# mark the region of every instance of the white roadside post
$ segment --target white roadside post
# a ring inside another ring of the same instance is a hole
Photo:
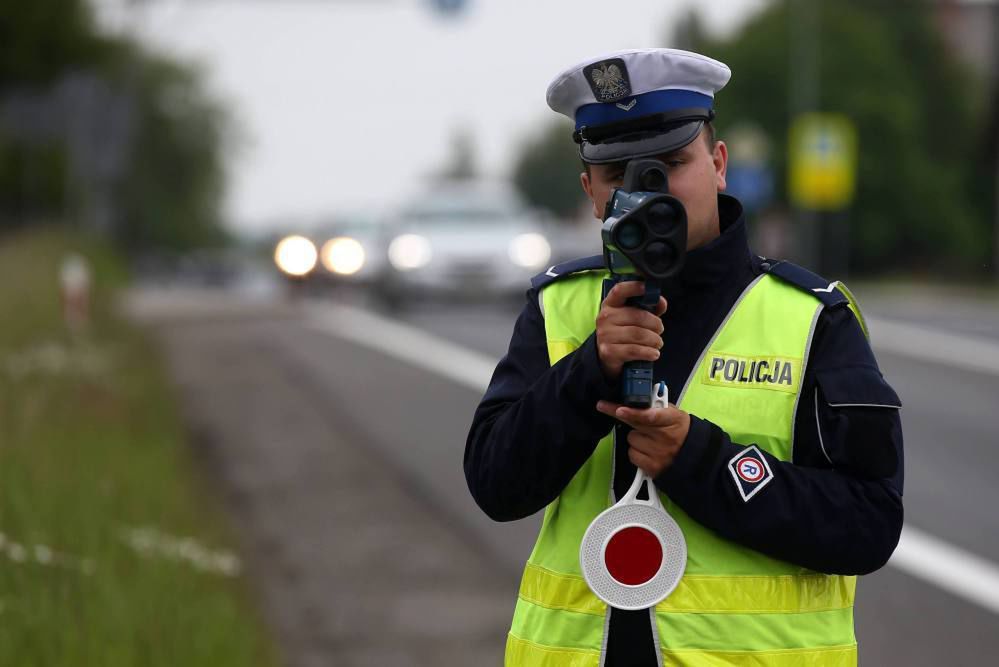
[[[73,252],[65,256],[61,263],[59,271],[59,279],[64,321],[72,334],[80,334],[89,326],[90,318],[91,284],[91,271],[88,261],[80,254]]]

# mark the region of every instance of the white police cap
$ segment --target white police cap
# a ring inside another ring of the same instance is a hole
[[[553,110],[575,121],[574,140],[580,144],[580,157],[588,163],[605,163],[662,154],[683,147],[697,137],[704,122],[714,118],[713,97],[728,81],[732,73],[725,64],[702,55],[682,50],[658,48],[620,51],[576,65],[559,74],[548,87],[547,102]]]

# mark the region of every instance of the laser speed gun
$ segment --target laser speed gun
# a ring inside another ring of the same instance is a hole
[[[683,267],[687,238],[687,218],[682,202],[669,194],[666,166],[657,159],[636,159],[630,161],[626,168],[622,187],[616,188],[607,204],[601,233],[605,264],[615,282],[633,280],[646,281],[645,295],[628,300],[629,305],[653,312],[660,297],[659,281],[677,274]],[[646,408],[651,406],[653,363],[649,361],[632,361],[625,363],[622,373],[622,403],[630,407]]]

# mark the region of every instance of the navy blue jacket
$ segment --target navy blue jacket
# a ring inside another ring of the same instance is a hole
[[[884,566],[897,544],[902,524],[903,449],[898,397],[884,379],[858,321],[838,294],[817,292],[827,303],[817,322],[795,418],[793,460],[785,463],[765,453],[775,478],[747,502],[741,496],[727,464],[745,445],[733,443],[723,429],[693,414],[689,433],[674,463],[655,480],[657,486],[692,517],[723,537],[768,555],[821,572],[836,574],[865,574]],[[595,411],[598,399],[616,400],[617,386],[603,377],[593,336],[552,367],[549,362],[543,316],[538,303],[539,290],[553,278],[544,275],[535,280],[517,322],[506,356],[499,363],[473,419],[465,447],[464,468],[470,491],[480,507],[494,520],[505,521],[528,517],[554,500],[593,452],[598,441],[616,425],[613,419]],[[655,380],[665,380],[675,400],[701,353],[746,286],[773,264],[750,253],[741,206],[733,197],[719,196],[722,233],[714,242],[688,253],[681,275],[661,285],[666,299],[662,355],[655,365]],[[612,613],[607,665],[641,663],[624,657],[630,647],[650,632],[647,612],[620,613]],[[627,440],[618,433],[614,485],[619,498],[636,473],[627,456]]]

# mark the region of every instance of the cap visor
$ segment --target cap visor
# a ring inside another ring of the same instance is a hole
[[[579,153],[583,161],[593,164],[611,163],[636,158],[660,155],[682,148],[693,141],[698,135],[704,123],[699,120],[694,122],[686,123],[667,131],[653,134],[626,135],[620,139],[593,144],[585,142],[580,145]]]

